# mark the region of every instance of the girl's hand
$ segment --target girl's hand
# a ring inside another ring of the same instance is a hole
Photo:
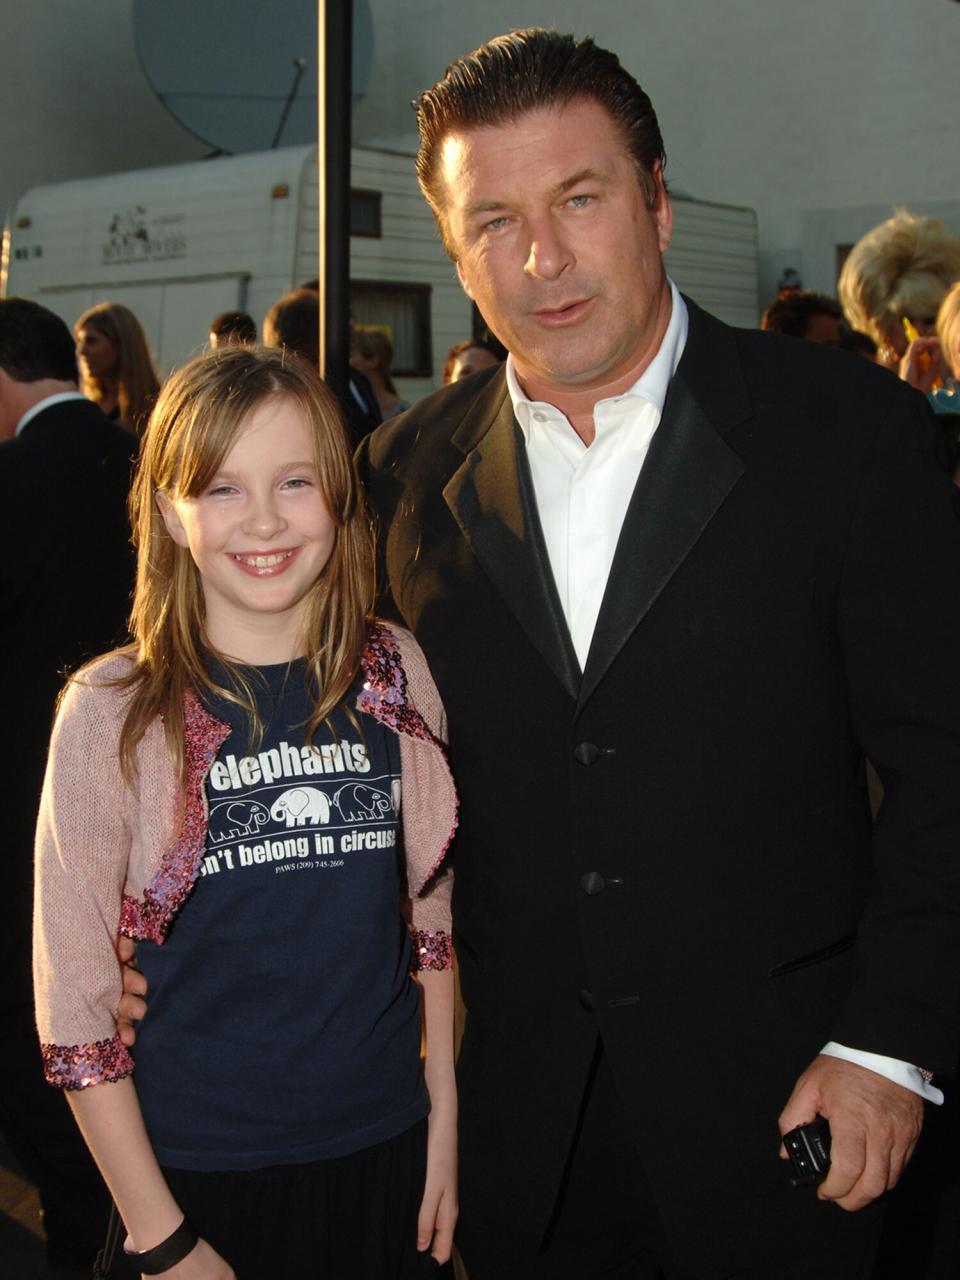
[[[171,1280],[236,1280],[234,1269],[214,1251],[207,1242],[201,1238],[187,1256],[174,1266],[159,1274]],[[142,1276],[140,1280],[151,1280],[151,1277]]]
[[[117,941],[117,955],[120,963],[123,986],[123,994],[119,1002],[117,1013],[117,1030],[122,1043],[129,1048],[135,1044],[137,1032],[132,1022],[141,1020],[146,1016],[147,1006],[145,999],[147,991],[147,980],[136,967],[136,944],[128,937],[120,935]]]
[[[427,1170],[424,1191],[417,1223],[417,1247],[419,1251],[431,1250],[432,1257],[441,1265],[449,1260],[452,1250],[454,1230],[458,1214],[456,1116],[444,1116],[436,1106],[428,1118]]]

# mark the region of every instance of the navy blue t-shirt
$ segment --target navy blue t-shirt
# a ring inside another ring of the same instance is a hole
[[[360,733],[340,707],[332,717],[334,734],[322,725],[308,747],[303,728],[309,709],[302,662],[252,672],[265,731],[261,743],[252,748],[245,713],[224,699],[207,705],[232,728],[207,776],[208,842],[200,877],[162,945],[140,943],[139,963],[149,982],[149,1013],[138,1030],[135,1079],[147,1128],[161,1165],[198,1170],[252,1169],[336,1157],[397,1136],[422,1118],[429,1108],[420,1065],[420,1006],[418,989],[410,976],[410,939],[401,916],[399,850],[400,747],[395,734],[372,717],[355,712]]]

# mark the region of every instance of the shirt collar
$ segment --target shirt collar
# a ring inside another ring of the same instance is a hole
[[[57,404],[78,399],[83,400],[88,398],[78,391],[55,393],[37,402],[26,411],[17,424],[15,433],[18,437],[25,426],[43,411]]]
[[[671,294],[671,313],[667,329],[654,357],[635,383],[620,397],[611,398],[610,403],[625,396],[640,396],[654,405],[660,415],[663,409],[670,380],[675,372],[685,346],[689,325],[687,308],[674,282],[668,278]],[[532,402],[524,394],[514,367],[512,356],[508,355],[506,362],[506,380],[516,419],[525,437],[528,438],[529,416],[534,404],[544,408],[544,402]],[[558,412],[553,406],[546,405],[554,413]]]

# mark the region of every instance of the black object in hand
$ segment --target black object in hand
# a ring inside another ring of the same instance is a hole
[[[816,1185],[823,1181],[829,1171],[831,1138],[828,1121],[819,1115],[812,1123],[795,1128],[783,1136],[782,1141],[792,1164],[793,1174],[791,1181],[795,1187]]]

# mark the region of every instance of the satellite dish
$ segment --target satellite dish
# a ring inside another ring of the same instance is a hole
[[[267,5],[261,0],[133,0],[134,41],[145,75],[160,100],[189,131],[219,150],[233,154],[316,142],[317,135],[317,40],[318,0],[284,0],[283,5]],[[353,107],[362,97],[369,79],[373,53],[373,24],[368,0],[353,0]]]

